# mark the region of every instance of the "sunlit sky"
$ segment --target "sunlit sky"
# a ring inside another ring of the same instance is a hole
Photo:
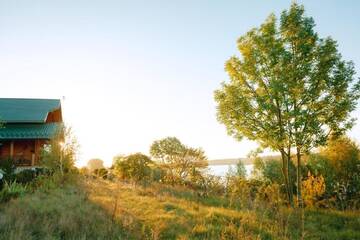
[[[245,157],[250,150],[256,148],[256,144],[248,141],[237,142],[226,134],[225,127],[217,122],[213,91],[228,77],[224,71],[224,62],[232,55],[237,54],[236,43],[237,38],[252,28],[260,25],[271,12],[277,14],[290,6],[291,1],[238,1],[192,0],[156,1],[118,0],[74,1],[0,0],[0,97],[65,98],[62,104],[65,121],[72,127],[81,145],[81,154],[77,164],[82,166],[91,158],[100,157],[109,166],[114,155],[141,152],[148,153],[149,147],[154,140],[168,136],[176,136],[185,144],[204,149],[209,159]],[[308,15],[313,16],[317,25],[316,29],[322,37],[331,35],[339,44],[339,49],[345,59],[354,61],[357,71],[360,72],[360,1],[317,1],[296,1],[304,4]],[[349,134],[356,139],[360,139],[359,124]],[[353,116],[360,117],[359,109]]]

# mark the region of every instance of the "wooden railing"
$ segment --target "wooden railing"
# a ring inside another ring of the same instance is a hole
[[[16,166],[30,166],[32,165],[32,161],[30,159],[18,158],[20,159],[15,159],[14,161]]]
[[[0,161],[5,161],[10,159],[14,162],[15,166],[31,166],[32,164],[32,163],[31,159],[26,159],[22,157],[12,157],[12,158],[9,156],[1,156],[0,159]]]

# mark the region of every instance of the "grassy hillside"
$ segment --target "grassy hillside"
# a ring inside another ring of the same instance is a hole
[[[202,197],[190,189],[183,187],[174,187],[156,184],[146,188],[138,187],[128,184],[97,179],[79,177],[74,179],[46,184],[32,193],[28,193],[7,203],[0,204],[0,239],[169,239],[298,239],[299,231],[299,224],[296,212],[285,208],[275,211],[268,209],[239,209],[231,204],[227,199],[214,196]],[[308,210],[305,215],[305,239],[360,239],[360,212],[317,211]]]

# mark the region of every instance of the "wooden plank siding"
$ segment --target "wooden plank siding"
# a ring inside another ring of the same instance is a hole
[[[47,140],[35,139],[29,140],[17,140],[1,141],[2,145],[0,147],[0,160],[8,159],[10,158],[14,160],[16,165],[23,166],[29,166],[38,165],[39,163],[41,152],[42,147],[48,142]],[[11,142],[13,142],[13,154],[11,157]]]

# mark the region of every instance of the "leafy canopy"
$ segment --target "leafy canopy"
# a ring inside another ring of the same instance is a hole
[[[233,56],[225,63],[225,68],[230,77],[230,82],[223,83],[221,88],[215,92],[215,99],[217,103],[217,112],[218,120],[226,126],[228,133],[238,139],[246,138],[258,141],[262,146],[277,150],[281,150],[287,147],[297,147],[304,152],[325,143],[330,134],[339,134],[350,128],[355,121],[349,115],[355,108],[359,97],[360,81],[354,81],[354,67],[352,62],[344,61],[337,49],[337,43],[330,37],[320,38],[314,30],[315,23],[311,17],[305,16],[303,7],[294,3],[288,11],[282,12],[279,23],[274,15],[270,15],[264,23],[258,28],[253,29],[238,39],[237,45],[242,57]]]
[[[195,148],[189,147],[183,144],[175,137],[168,137],[160,140],[154,141],[150,148],[150,153],[153,158],[160,161],[167,172],[170,178],[175,179],[175,178],[184,180],[192,175],[196,171],[207,167],[207,159],[204,152],[201,148]]]
[[[152,162],[151,159],[147,156],[141,153],[134,153],[136,154],[131,154],[127,156],[118,156],[114,158],[114,167],[115,169],[122,178],[126,179],[130,179],[137,183],[137,182],[145,180],[150,177],[151,171],[150,164],[151,166]]]

